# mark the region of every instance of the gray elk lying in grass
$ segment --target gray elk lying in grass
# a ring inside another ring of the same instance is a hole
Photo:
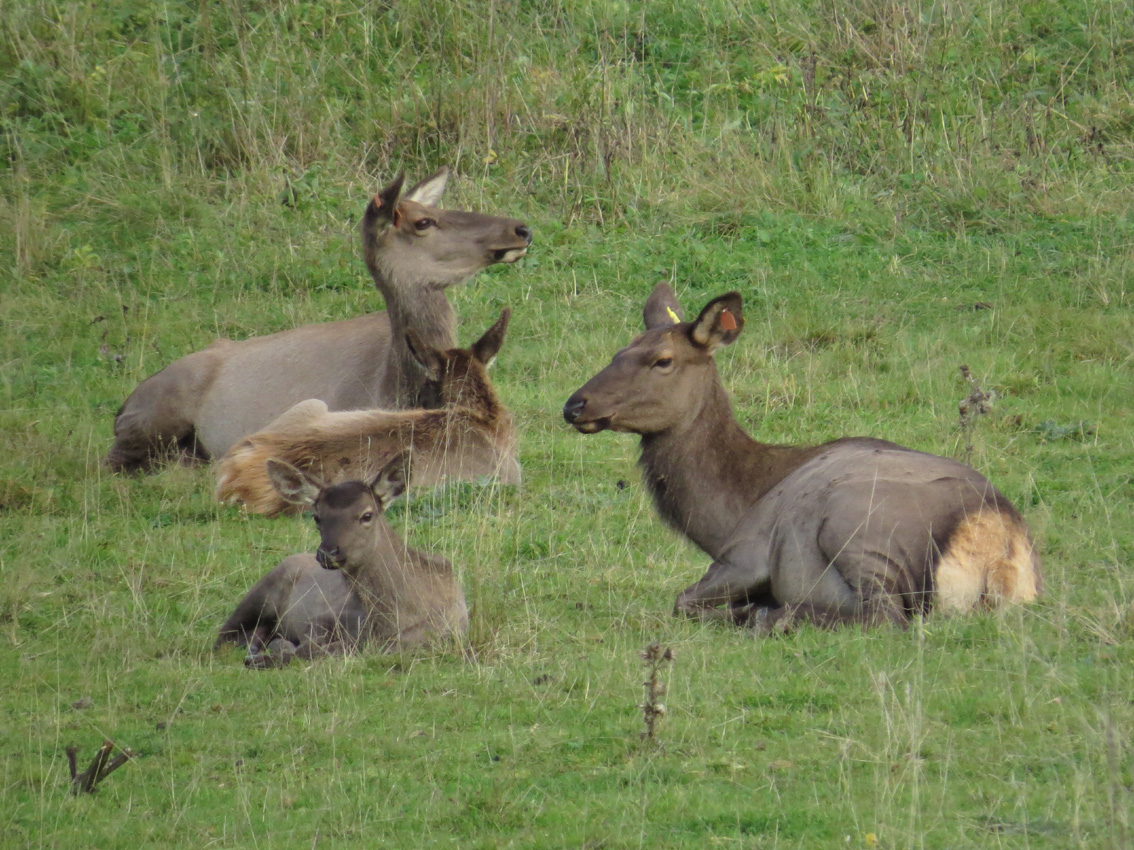
[[[511,312],[506,308],[497,322],[469,348],[442,351],[426,343],[413,329],[406,332],[406,344],[430,382],[441,405],[438,409],[329,411],[324,403],[313,399],[300,403],[264,429],[238,442],[217,466],[219,500],[242,503],[249,512],[274,515],[294,508],[268,476],[266,463],[273,457],[321,477],[325,481],[368,478],[395,456],[409,453],[412,457],[412,486],[433,485],[444,479],[469,480],[484,476],[495,477],[505,484],[519,483],[520,469],[516,457],[516,437],[511,417],[499,400],[486,371],[502,345]]]
[[[308,658],[356,651],[364,647],[394,652],[461,637],[468,629],[467,601],[448,561],[409,548],[395,533],[383,515],[387,504],[404,490],[406,457],[395,457],[369,482],[353,481],[328,486],[287,464],[271,460],[267,466],[272,482],[287,500],[312,509],[321,540],[316,554],[295,554],[283,560],[251,589],[221,627],[216,646],[232,643],[249,648],[245,664],[251,667],[283,666],[295,657]]]
[[[741,298],[735,291],[710,301],[693,322],[684,322],[672,290],[663,282],[651,294],[644,311],[647,330],[614,357],[612,362],[570,397],[564,408],[565,419],[583,434],[609,430],[640,434],[643,475],[661,517],[715,559],[703,578],[677,596],[675,613],[748,625],[762,631],[780,630],[799,620],[831,627],[845,622],[906,624],[911,616],[936,607],[949,612],[1035,599],[1042,586],[1040,563],[1025,521],[1011,503],[977,472],[961,463],[872,438],[845,438],[815,446],[766,445],[750,438],[735,420],[713,358],[716,349],[734,342],[743,327]]]
[[[186,462],[220,458],[238,439],[263,427],[293,405],[308,398],[318,398],[332,410],[384,407],[400,408],[437,406],[423,375],[405,344],[405,331],[413,329],[425,343],[443,349],[455,346],[456,317],[444,291],[493,264],[514,262],[527,253],[532,231],[520,221],[472,212],[439,209],[437,205],[448,179],[445,168],[401,195],[402,175],[374,197],[365,211],[361,231],[366,264],[386,304],[386,311],[341,321],[306,326],[244,341],[221,339],[202,350],[183,357],[142,382],[119,409],[114,426],[115,440],[105,463],[117,471],[149,470],[159,460],[173,456]]]

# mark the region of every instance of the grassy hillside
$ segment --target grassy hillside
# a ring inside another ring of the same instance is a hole
[[[961,3],[815,2],[267,2],[126,0],[111,4],[0,0],[0,682],[0,843],[13,847],[321,846],[887,848],[1125,848],[1134,842],[1134,476],[1134,79],[1134,10],[1118,0]],[[414,494],[391,518],[411,543],[445,554],[459,567],[472,608],[473,663],[449,654],[365,657],[249,673],[236,652],[212,653],[215,630],[249,585],[285,555],[316,545],[310,521],[254,518],[213,502],[211,470],[172,468],[148,478],[113,477],[100,467],[118,405],[142,378],[220,335],[242,338],[381,308],[358,252],[357,222],[370,195],[400,169],[417,179],[445,163],[454,170],[446,204],[522,217],[537,234],[529,257],[451,292],[468,342],[510,304],[514,320],[493,376],[521,431],[522,489],[461,486]],[[742,291],[748,328],[718,359],[739,418],[761,440],[800,443],[864,433],[971,460],[1023,509],[1043,548],[1049,592],[1027,610],[917,623],[908,632],[802,631],[773,641],[671,618],[673,596],[700,576],[709,559],[660,525],[639,482],[633,437],[575,434],[560,419],[561,403],[636,333],[645,294],[668,278],[690,311],[729,288]],[[137,754],[91,797],[70,797],[66,746],[78,744],[83,762],[108,738]],[[655,743],[642,740],[642,650],[653,640],[676,650]],[[969,392],[960,365],[999,395],[993,411],[962,433],[956,406]]]

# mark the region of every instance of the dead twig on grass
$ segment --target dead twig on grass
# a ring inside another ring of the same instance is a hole
[[[644,682],[645,700],[641,707],[646,730],[642,734],[643,739],[653,741],[655,738],[656,726],[659,720],[666,712],[666,707],[661,701],[666,692],[666,685],[659,680],[659,673],[663,665],[673,661],[675,655],[669,647],[663,649],[658,642],[651,642],[641,656],[649,671],[649,678]]]
[[[99,783],[134,756],[128,748],[123,750],[111,760],[110,757],[115,748],[115,744],[107,739],[99,748],[86,771],[79,773],[77,767],[78,748],[73,745],[66,748],[71,774],[71,790],[73,794],[93,793]]]

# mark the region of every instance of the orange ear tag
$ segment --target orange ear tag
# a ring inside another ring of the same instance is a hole
[[[735,318],[727,308],[723,308],[719,317],[721,330],[730,331],[737,329],[737,323]]]

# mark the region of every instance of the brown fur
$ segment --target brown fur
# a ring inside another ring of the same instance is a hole
[[[250,512],[274,515],[295,509],[271,483],[266,462],[274,457],[330,483],[371,477],[394,456],[409,455],[412,486],[425,486],[445,479],[468,480],[482,476],[499,478],[503,483],[519,483],[520,471],[515,457],[516,438],[509,413],[500,402],[487,374],[487,365],[501,346],[509,315],[506,309],[497,323],[470,348],[440,352],[412,336],[411,348],[420,359],[422,369],[434,375],[433,389],[443,406],[435,410],[373,410],[330,412],[323,403],[312,399],[299,404],[261,431],[236,444],[217,466],[219,500],[242,503]]]
[[[668,285],[659,284],[643,310],[648,329],[566,402],[563,416],[583,434],[608,429],[640,434],[642,471],[661,517],[715,559],[705,576],[677,596],[676,612],[776,630],[797,619],[828,627],[844,623],[905,623],[912,614],[927,611],[934,602],[948,610],[968,610],[979,603],[1030,602],[1042,589],[1040,563],[1026,525],[1014,507],[978,472],[960,463],[872,438],[846,438],[816,446],[774,446],[752,440],[736,422],[715,366],[714,351],[735,341],[743,327],[741,297],[734,292],[711,301],[693,322],[680,321],[681,311]]]
[[[317,554],[291,555],[255,584],[222,626],[216,644],[234,643],[248,648],[245,665],[258,668],[282,666],[295,657],[310,658],[373,647],[383,651],[408,649],[463,635],[467,631],[468,613],[465,597],[448,561],[410,548],[398,537],[383,516],[386,505],[405,488],[404,458],[396,457],[367,482],[351,481],[329,487],[292,467],[272,460],[268,473],[283,498],[313,510],[321,539]]]
[[[360,228],[366,264],[386,303],[386,311],[336,322],[307,326],[238,342],[223,340],[178,360],[142,382],[126,400],[115,419],[115,441],[105,461],[115,471],[147,470],[169,458],[191,461],[217,459],[243,437],[266,426],[293,405],[308,398],[322,399],[331,410],[432,407],[438,404],[405,344],[405,331],[413,329],[426,344],[443,349],[455,346],[456,317],[444,291],[492,264],[514,262],[525,253],[531,240],[531,229],[517,220],[436,207],[448,177],[444,168],[403,194],[400,176],[369,202]]]

